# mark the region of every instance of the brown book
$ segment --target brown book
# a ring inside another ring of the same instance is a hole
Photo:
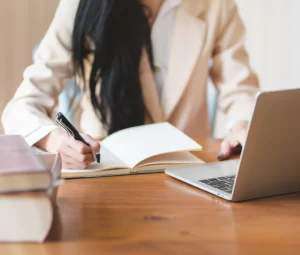
[[[57,190],[60,183],[61,159],[59,155],[48,155],[39,156],[49,169],[51,169],[52,183],[49,188],[43,191],[31,192],[8,193],[0,195],[0,242],[44,242],[48,235],[52,225],[54,216],[54,212]]]
[[[47,167],[43,161],[38,157],[32,148],[28,145],[23,137],[16,135],[0,135],[0,193],[11,192],[25,191],[40,190],[44,190],[50,185],[51,181],[51,175]]]

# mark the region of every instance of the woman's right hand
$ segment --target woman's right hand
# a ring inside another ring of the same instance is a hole
[[[35,146],[43,150],[47,151],[51,153],[60,153],[62,160],[62,167],[68,169],[86,169],[89,165],[91,163],[95,161],[96,155],[100,150],[100,144],[88,135],[81,135],[89,145],[90,143],[90,147],[79,141],[77,141],[68,135],[64,130],[60,129],[55,129],[45,137],[35,144]]]

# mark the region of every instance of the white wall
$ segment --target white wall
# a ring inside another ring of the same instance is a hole
[[[262,90],[273,90],[300,87],[300,0],[236,0],[239,10],[241,16],[247,29],[247,39],[246,46],[250,56],[250,61],[259,78]],[[218,112],[217,124],[215,134],[217,137],[224,136],[224,116]]]
[[[251,62],[259,75],[262,88],[266,90],[280,89],[300,87],[300,14],[300,0],[236,0],[242,17],[246,26],[248,33],[247,47],[251,57]]]
[[[41,39],[49,26],[58,3],[58,0],[0,0],[0,33],[1,33],[0,48],[0,115],[2,115],[2,110],[13,95],[16,89],[22,80],[22,74],[24,70],[31,62],[31,52],[33,48]],[[0,123],[0,134],[2,130]]]

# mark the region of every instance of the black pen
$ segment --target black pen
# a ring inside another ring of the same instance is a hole
[[[74,139],[82,142],[86,145],[90,147],[90,144],[87,143],[80,134],[78,130],[73,126],[61,112],[58,112],[56,115],[56,122],[67,132],[69,136],[73,137]],[[101,156],[100,153],[96,153],[96,162],[100,163]]]

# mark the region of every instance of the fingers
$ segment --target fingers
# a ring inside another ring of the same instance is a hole
[[[231,140],[225,139],[224,140],[221,145],[221,150],[218,156],[219,161],[220,160],[225,159],[230,157],[231,151],[233,146],[230,141]]]
[[[86,159],[83,155],[82,158],[79,160],[78,160],[73,157],[71,157],[66,154],[61,154],[63,164],[63,168],[72,169],[86,169],[93,160],[92,155],[88,153]],[[88,157],[92,158],[92,160],[91,161]]]
[[[246,139],[247,134],[246,129],[241,129],[233,131],[224,139],[224,140],[221,145],[220,155],[219,153],[218,158],[220,160],[224,160],[229,158],[230,156],[241,152],[242,146],[244,146]]]
[[[63,129],[57,128],[51,132],[43,139],[36,144],[40,148],[46,151],[53,153],[60,153],[62,159],[63,167],[70,169],[86,169],[89,165],[91,163],[95,161],[95,154],[100,151],[100,144],[93,139],[87,135],[83,135],[84,138],[90,146],[87,145],[79,141],[77,141],[70,137],[68,135]]]
[[[93,156],[95,161],[97,161],[96,154],[100,152],[100,147],[101,147],[99,142],[95,140],[89,135],[83,134],[82,136],[85,140],[91,147],[90,147],[92,151]]]
[[[83,147],[87,145],[83,145],[75,143],[74,143],[72,138],[66,137],[68,138],[63,139],[57,151],[59,152],[62,158],[63,164],[64,165],[69,165],[68,168],[76,169],[85,169],[89,166],[90,162],[91,164],[94,160],[90,149]]]
[[[70,147],[76,152],[80,154],[91,154],[92,152],[92,148],[81,142],[73,139],[74,138],[68,137],[67,138],[66,137],[67,141],[65,139],[65,144],[68,144],[69,148]]]
[[[234,140],[232,140],[224,139],[224,140],[221,145],[221,151],[218,156],[219,161],[220,160],[224,160],[227,159],[231,156],[237,154],[239,154],[241,151],[242,147],[238,141]]]
[[[67,145],[63,145],[60,149],[60,151],[59,151],[62,156],[62,159],[64,163],[71,165],[74,170],[77,166],[77,168],[81,168],[86,169],[89,165],[90,163],[94,162],[94,160],[92,154],[93,153],[79,153],[71,147]]]
[[[62,163],[64,168],[77,169],[84,169],[88,167],[90,163],[94,162],[94,160],[92,152],[93,152],[92,148],[79,141],[74,140],[73,138],[69,137],[65,131],[60,129],[56,129],[49,134],[46,141],[47,143],[44,147],[48,151],[52,153],[60,153],[62,159]]]

